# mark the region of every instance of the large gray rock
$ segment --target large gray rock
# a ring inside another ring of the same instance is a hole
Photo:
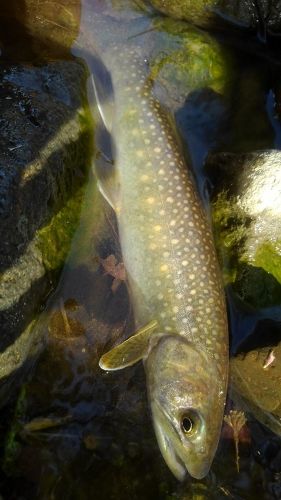
[[[19,65],[0,68],[1,115],[0,120],[0,212],[1,219],[0,234],[0,320],[1,327],[0,344],[0,378],[6,377],[23,363],[27,355],[29,340],[28,327],[52,286],[52,280],[63,263],[79,213],[79,202],[89,160],[89,123],[87,111],[85,107],[87,70],[81,61],[74,60],[54,62],[38,67]]]
[[[60,0],[60,2],[53,0],[42,1],[34,0],[11,0],[7,2],[2,2],[0,14],[1,50],[1,57],[13,61],[31,61],[34,65],[34,61],[48,61],[54,57],[64,59],[69,58],[69,51],[78,34],[80,25],[80,18],[81,0]]]

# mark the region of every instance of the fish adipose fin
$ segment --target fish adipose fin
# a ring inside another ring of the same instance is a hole
[[[151,335],[158,326],[157,321],[152,321],[139,330],[132,336],[102,356],[99,362],[100,367],[105,370],[118,370],[132,365],[146,357],[150,347],[150,343]]]

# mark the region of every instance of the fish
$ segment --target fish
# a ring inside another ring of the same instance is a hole
[[[140,46],[112,44],[103,51],[95,73],[95,63],[91,68],[96,107],[100,122],[101,135],[109,134],[112,154],[105,151],[96,159],[96,173],[100,190],[116,214],[123,261],[136,324],[136,332],[125,341],[104,354],[99,361],[100,368],[108,371],[122,369],[143,360],[146,377],[147,392],[156,436],[163,457],[171,471],[181,481],[188,473],[198,480],[206,476],[211,466],[218,445],[225,404],[228,374],[228,333],[224,292],[210,225],[197,192],[191,169],[186,165],[173,119],[153,95],[148,62]]]

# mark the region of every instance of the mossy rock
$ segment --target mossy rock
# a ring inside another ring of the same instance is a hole
[[[281,283],[281,240],[277,239],[275,242],[270,241],[266,241],[257,248],[255,255],[255,264],[263,269],[275,277],[278,282]]]
[[[66,203],[58,213],[54,215],[49,224],[38,230],[36,237],[37,241],[37,245],[42,255],[42,260],[44,265],[47,270],[56,270],[61,268],[67,256],[70,249],[72,239],[79,219],[81,204],[84,192],[84,188],[82,186]]]
[[[211,9],[212,7],[216,7],[218,4],[218,0],[199,0],[195,2],[192,0],[171,0],[168,2],[165,0],[149,0],[152,6],[167,15],[178,19],[182,19],[199,24],[204,25],[208,24],[213,17]]]
[[[229,89],[229,85],[234,71],[234,61],[229,51],[213,38],[211,36],[183,23],[177,22],[167,18],[161,18],[153,21],[153,26],[157,33],[152,35],[153,41],[153,46],[152,57],[150,63],[151,70],[150,74],[152,81],[161,81],[166,88],[171,88],[171,92],[176,100],[180,96],[187,97],[188,92],[194,91],[198,89],[208,87],[218,93],[226,94]]]
[[[232,24],[240,28],[250,30],[255,29],[260,30],[261,19],[266,30],[273,34],[280,33],[281,21],[279,0],[274,0],[270,2],[267,0],[260,0],[257,7],[256,2],[245,0],[200,0],[196,1],[190,0],[148,0],[153,7],[166,15],[179,19],[183,19],[189,22],[202,26],[228,27]],[[265,35],[262,31],[261,36]]]
[[[81,60],[53,62],[39,67],[16,65],[3,71],[3,88],[9,98],[3,109],[1,127],[2,154],[0,174],[5,180],[0,187],[0,211],[4,222],[1,226],[0,291],[1,316],[0,359],[1,398],[0,405],[5,404],[5,395],[10,396],[10,386],[16,387],[16,375],[29,357],[29,349],[33,335],[30,331],[30,326],[58,277],[60,270],[67,255],[80,213],[80,207],[91,161],[93,125],[86,99],[86,89],[87,69]]]
[[[241,298],[257,308],[281,304],[281,244],[280,240],[281,228],[281,190],[279,181],[281,157],[279,151],[264,151],[242,155],[221,155],[222,163],[220,165],[220,155],[215,155],[207,165],[208,173],[216,179],[217,186],[212,201],[212,215],[218,251],[223,269],[226,284],[232,283]]]

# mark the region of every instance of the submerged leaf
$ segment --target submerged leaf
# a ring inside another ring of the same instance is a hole
[[[74,318],[70,317],[67,313],[69,310],[68,304],[63,302],[61,298],[59,305],[59,310],[53,312],[50,319],[48,328],[49,332],[53,337],[62,339],[67,338],[71,339],[79,337],[85,334],[85,327],[81,322]]]
[[[117,261],[116,257],[112,254],[110,255],[104,259],[100,259],[100,261],[105,271],[105,275],[106,273],[114,278],[111,288],[113,293],[115,293],[115,292],[121,283],[121,282],[126,280],[126,273],[124,265],[122,262],[117,263]]]
[[[39,417],[35,418],[23,426],[23,430],[26,432],[34,432],[42,430],[60,426],[73,420],[73,419],[72,415],[67,415],[63,417],[56,417],[52,416],[46,417]]]

